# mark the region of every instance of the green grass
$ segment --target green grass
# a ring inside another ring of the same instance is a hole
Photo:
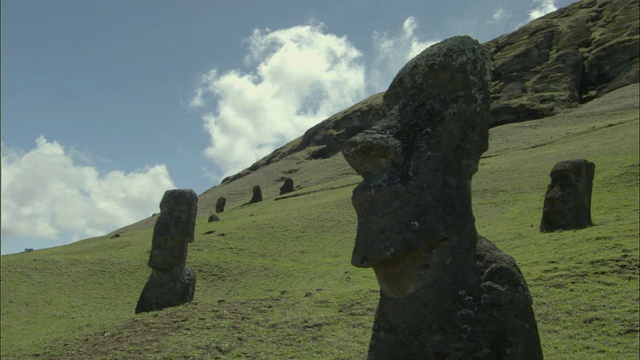
[[[207,193],[212,199],[238,186],[237,192],[218,222],[207,223],[208,212],[202,211],[198,217],[195,242],[189,246],[188,262],[198,274],[194,303],[157,312],[134,315],[135,304],[151,270],[146,266],[151,242],[152,228],[121,233],[119,238],[98,237],[55,248],[2,257],[1,359],[111,359],[365,359],[379,289],[372,270],[350,267],[350,257],[356,230],[356,217],[350,203],[351,189],[358,180],[339,154],[331,159],[282,162],[277,172],[267,168]],[[597,105],[537,121],[502,126],[491,130],[491,144],[474,179],[474,210],[478,231],[516,259],[530,287],[546,359],[637,359],[639,355],[638,147],[638,108],[607,108],[606,113],[586,110],[597,109]],[[583,230],[543,233],[537,231],[549,173],[556,161],[582,157],[596,163],[592,216],[595,226]],[[294,165],[298,170],[293,176],[300,189],[290,195],[303,194],[274,201],[280,183],[277,177]],[[254,182],[264,184],[265,202],[240,207]]]

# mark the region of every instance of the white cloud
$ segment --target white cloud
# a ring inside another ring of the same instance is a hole
[[[225,176],[239,171],[270,152],[276,147],[301,134],[311,126],[363,98],[365,94],[365,70],[362,60],[362,54],[346,38],[327,33],[322,24],[314,24],[273,31],[256,29],[248,40],[249,52],[245,60],[246,64],[254,67],[253,71],[245,72],[234,70],[220,74],[214,69],[203,75],[190,104],[191,108],[204,108],[212,104],[214,110],[203,116],[205,130],[210,134],[211,144],[205,151],[206,157],[212,160],[217,168],[215,172]]]
[[[511,13],[508,9],[499,8],[493,13],[491,22],[494,23],[500,22],[511,17]]]
[[[549,13],[557,10],[553,0],[533,0],[534,8],[530,10],[528,14],[529,16],[529,22],[543,16]]]
[[[236,173],[302,133],[320,121],[373,93],[385,90],[399,69],[409,60],[436,41],[420,41],[415,33],[417,26],[415,19],[411,17],[405,21],[399,34],[392,35],[373,33],[373,50],[367,59],[346,37],[341,37],[328,33],[322,23],[300,26],[277,30],[254,30],[247,42],[249,50],[244,63],[251,71],[237,69],[221,73],[215,68],[202,75],[188,107],[207,111],[203,116],[204,128],[210,136],[210,145],[204,152],[205,156],[213,162],[214,168],[212,172],[221,178]]]
[[[51,246],[93,236],[102,235],[117,228],[141,219],[157,211],[158,205],[164,191],[175,187],[164,165],[149,166],[140,170],[128,173],[114,171],[101,175],[94,167],[78,165],[77,159],[81,158],[85,163],[91,160],[73,148],[65,152],[64,147],[55,141],[50,142],[42,136],[36,140],[36,148],[26,153],[2,145],[1,167],[2,173],[1,185],[2,195],[1,201],[3,250],[9,247],[18,248],[22,245],[10,243],[19,239],[51,240]]]
[[[415,18],[409,17],[404,22],[400,33],[390,37],[387,33],[373,33],[374,54],[368,75],[368,87],[374,92],[384,91],[398,71],[410,60],[429,46],[438,42],[439,40],[420,41],[415,34],[417,27]]]

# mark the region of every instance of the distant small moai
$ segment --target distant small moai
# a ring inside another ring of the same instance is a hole
[[[289,178],[285,178],[284,180],[284,184],[280,187],[280,195],[286,194],[294,191],[294,184],[293,179]]]
[[[591,201],[595,168],[595,164],[583,159],[577,159],[557,162],[550,173],[551,180],[545,195],[543,213],[540,228],[541,232],[548,232],[558,230],[580,229],[592,226],[591,215]]]
[[[215,208],[215,212],[217,213],[221,213],[225,211],[224,210],[226,203],[226,198],[224,197],[219,197],[216,202]]]
[[[262,200],[262,194],[261,189],[259,185],[255,185],[252,190],[253,195],[249,203],[250,204],[251,204],[263,201]]]
[[[167,190],[160,203],[160,214],[156,221],[153,233],[152,246],[148,264],[153,269],[143,289],[134,313],[148,312],[179,305],[192,301],[194,296],[196,277],[194,270],[186,265],[188,243],[193,242],[198,198],[195,192],[189,189]]]
[[[481,45],[466,35],[444,40],[428,48],[405,65],[396,76],[384,96],[384,104],[390,111],[379,123],[348,140],[342,150],[345,159],[363,180],[353,191],[352,202],[358,218],[356,238],[351,261],[354,266],[374,269],[380,288],[380,297],[374,320],[368,354],[368,360],[414,359],[539,360],[543,358],[530,294],[525,280],[514,259],[477,233],[471,204],[471,178],[476,173],[481,154],[487,150],[490,119],[490,53]]]

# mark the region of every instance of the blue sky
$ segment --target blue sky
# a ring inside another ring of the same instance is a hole
[[[248,166],[277,147],[302,134],[307,128],[369,95],[384,90],[400,67],[426,46],[450,36],[468,34],[484,42],[511,31],[537,17],[575,1],[569,0],[476,0],[442,1],[376,0],[313,1],[299,0],[245,1],[55,0],[2,0],[1,81],[2,199],[2,254],[54,246],[109,232],[155,213],[164,191],[171,188],[193,188],[198,194],[219,183],[222,178]]]

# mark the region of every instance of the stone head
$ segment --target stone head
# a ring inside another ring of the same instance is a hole
[[[382,121],[372,128],[357,135],[345,143],[343,153],[347,161],[364,179],[354,190],[352,200],[358,216],[358,229],[352,262],[354,266],[369,267],[445,240],[452,227],[473,224],[470,188],[471,177],[477,170],[480,156],[488,148],[490,61],[489,53],[477,41],[465,36],[448,39],[428,48],[405,65],[396,76],[384,96],[385,105],[390,111]]]
[[[543,217],[541,227],[542,231],[564,229],[583,228],[592,225],[590,216],[591,198],[595,168],[595,164],[583,159],[563,161],[556,163],[550,174],[551,181],[547,189],[544,206]]]
[[[180,189],[166,191],[161,201],[160,206],[161,211],[156,221],[153,234],[151,253],[148,264],[151,268],[158,269],[167,269],[185,266],[187,253],[187,244],[194,241],[194,232],[197,209],[197,204],[198,198],[195,192],[191,190]]]

